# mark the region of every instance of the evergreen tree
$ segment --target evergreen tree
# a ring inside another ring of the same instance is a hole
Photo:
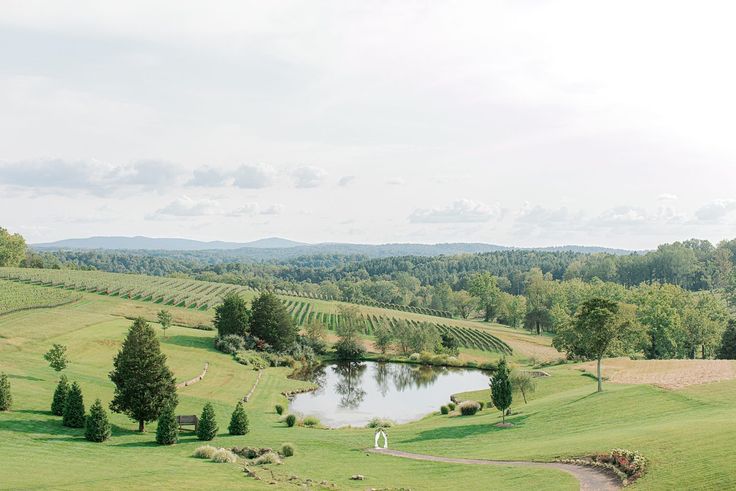
[[[237,404],[235,409],[232,414],[230,423],[228,429],[230,435],[245,435],[249,430],[249,422],[242,403],[240,400]]]
[[[74,382],[69,390],[65,401],[63,417],[63,425],[68,427],[77,428],[83,428],[85,425],[85,410],[82,392],[80,387],[77,382]]]
[[[491,389],[493,405],[502,411],[502,420],[505,424],[505,414],[507,409],[511,406],[512,400],[512,387],[509,378],[509,371],[507,367],[506,360],[502,359],[499,363],[498,367],[491,381]]]
[[[208,402],[204,407],[198,424],[197,433],[197,437],[201,440],[209,441],[215,438],[219,429],[217,425],[215,413],[212,404]]]
[[[243,337],[247,335],[249,326],[250,314],[245,301],[241,296],[236,293],[229,293],[224,297],[223,302],[215,308],[215,314],[214,325],[218,332],[218,336],[222,337],[230,334],[234,334]]]
[[[261,339],[278,351],[284,351],[292,347],[295,343],[298,330],[287,310],[283,301],[270,292],[262,292],[251,304],[250,329],[251,335]]]
[[[10,384],[7,375],[4,373],[0,373],[0,411],[9,411],[12,405],[12,397]]]
[[[51,411],[53,415],[59,416],[63,416],[64,410],[64,405],[69,391],[69,387],[68,380],[66,376],[62,374],[55,390],[51,406]]]
[[[114,397],[110,405],[113,412],[123,413],[139,423],[139,431],[144,432],[146,422],[155,421],[167,404],[176,404],[178,400],[174,376],[166,364],[166,357],[161,351],[159,341],[153,328],[141,317],[134,321],[120,350],[114,359],[114,368],[109,377],[116,386]]]
[[[162,445],[171,445],[177,443],[178,439],[178,427],[175,414],[175,404],[167,404],[161,413],[158,419],[158,424],[156,432],[156,442]]]
[[[85,438],[90,441],[95,442],[103,442],[111,437],[111,426],[109,422],[107,414],[101,403],[100,399],[97,399],[90,409],[89,415],[86,417],[85,432]]]
[[[736,320],[733,319],[729,321],[728,326],[722,336],[721,346],[718,354],[718,358],[723,359],[736,359]]]

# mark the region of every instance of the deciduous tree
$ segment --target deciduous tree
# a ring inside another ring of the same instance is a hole
[[[7,411],[11,409],[12,405],[12,399],[11,388],[9,380],[6,373],[2,372],[4,373],[0,373],[0,411]]]
[[[53,344],[51,348],[44,354],[44,358],[49,364],[51,368],[58,372],[64,370],[68,365],[67,351],[67,347],[63,345],[59,344]]]
[[[220,337],[223,337],[229,334],[233,334],[245,337],[248,332],[250,317],[250,312],[244,299],[236,293],[232,292],[225,296],[222,303],[215,308],[215,312],[214,325],[217,330]]]
[[[157,315],[158,321],[164,333],[164,338],[166,337],[166,333],[167,329],[171,326],[172,322],[172,317],[169,311],[165,310],[160,310]]]

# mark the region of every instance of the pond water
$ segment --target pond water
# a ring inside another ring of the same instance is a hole
[[[296,378],[316,383],[319,387],[316,391],[296,395],[291,402],[289,412],[317,416],[323,424],[330,427],[353,426],[364,426],[374,417],[387,418],[397,423],[403,423],[419,419],[432,412],[438,411],[440,406],[449,402],[449,397],[455,393],[472,390],[489,389],[489,373],[479,370],[426,366],[396,363],[362,362],[352,362],[319,366],[307,372],[295,374]]]

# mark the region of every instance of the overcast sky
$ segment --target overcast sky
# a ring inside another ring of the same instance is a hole
[[[695,237],[716,240],[736,237],[736,35],[733,2],[570,1],[386,2],[367,1],[45,2],[1,0],[0,5],[0,224],[34,242],[98,235],[136,235],[242,241],[275,235],[308,242],[483,242],[522,246],[581,244],[639,248]]]

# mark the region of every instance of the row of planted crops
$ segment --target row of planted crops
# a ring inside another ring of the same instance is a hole
[[[405,322],[417,326],[421,325],[432,326],[437,329],[439,333],[444,334],[448,333],[457,338],[463,348],[476,349],[486,351],[495,351],[510,354],[512,349],[503,341],[490,333],[476,329],[455,326],[432,322],[422,322],[411,319],[401,319],[390,316],[380,316],[373,314],[363,314],[361,318],[364,325],[364,331],[365,335],[371,335],[379,325],[395,326],[400,322]],[[285,300],[286,307],[296,324],[300,326],[315,320],[324,323],[329,330],[336,330],[343,320],[339,313],[316,311],[310,302],[298,300]]]
[[[18,268],[0,268],[0,278],[32,285],[38,285],[57,288],[61,290],[69,290],[93,293],[180,307],[204,310],[212,308],[221,301],[224,296],[231,292],[248,292],[248,288],[235,285],[185,279],[89,271]]]
[[[1,286],[7,299],[0,303],[0,312],[40,306],[60,305],[76,299],[74,292],[86,292],[191,309],[208,310],[220,303],[225,295],[232,292],[239,293],[252,292],[248,287],[197,280],[89,271],[21,268],[0,268],[0,281],[5,280]],[[377,326],[382,323],[393,326],[402,321],[415,325],[432,325],[441,333],[452,333],[464,348],[510,353],[512,349],[500,339],[485,331],[433,322],[425,323],[412,319],[402,319],[392,316],[381,316],[373,314],[362,314],[365,335],[371,335]],[[341,321],[340,314],[315,310],[309,301],[286,299],[286,306],[298,326],[314,320],[322,322],[331,330],[335,330]],[[36,286],[48,287],[40,289]]]
[[[361,300],[351,300],[351,303],[358,303],[364,305],[378,307],[386,309],[396,310],[425,315],[448,318],[454,317],[450,311],[435,309],[426,307],[406,305],[382,302],[369,299],[363,299]],[[321,295],[309,295],[303,292],[287,290],[283,290],[278,292],[290,296],[322,300],[326,300],[330,301],[339,299],[328,297]]]
[[[66,290],[50,290],[12,281],[0,280],[0,315],[18,311],[36,308],[45,308],[63,305],[79,299],[80,295]]]

